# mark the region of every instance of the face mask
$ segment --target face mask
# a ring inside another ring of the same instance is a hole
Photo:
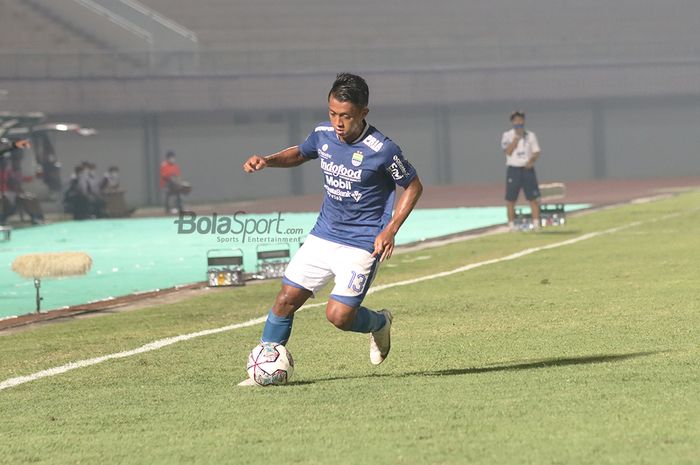
[[[515,124],[512,126],[516,129],[522,129],[524,128],[524,124]]]

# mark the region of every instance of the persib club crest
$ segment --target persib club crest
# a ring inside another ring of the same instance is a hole
[[[358,166],[361,164],[363,160],[363,156],[362,152],[358,150],[359,151],[357,151],[353,153],[351,162],[353,166]]]

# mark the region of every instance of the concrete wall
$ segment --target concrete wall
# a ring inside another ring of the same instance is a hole
[[[690,99],[685,102],[670,103],[660,102],[626,104],[611,108],[605,114],[605,139],[607,170],[608,175],[612,177],[633,177],[695,175],[700,174],[700,132],[697,127],[700,120],[700,100]]]
[[[189,180],[193,185],[193,191],[190,197],[191,201],[204,201],[251,198],[258,195],[271,196],[285,195],[291,191],[291,182],[289,173],[282,170],[271,170],[264,180],[247,175],[241,171],[241,165],[248,156],[259,151],[266,152],[288,145],[288,129],[285,121],[269,121],[262,117],[242,120],[234,115],[167,115],[160,118],[160,146],[163,151],[170,149],[175,151],[183,172],[183,178]]]
[[[596,177],[615,177],[619,178],[692,175],[700,173],[697,151],[700,146],[700,132],[696,129],[700,116],[700,98],[673,100],[647,100],[610,102],[586,101],[525,103],[517,106],[527,111],[527,127],[537,133],[542,149],[538,170],[541,181],[590,179]],[[272,169],[261,175],[247,175],[240,170],[242,162],[252,153],[267,154],[302,142],[315,125],[326,118],[322,103],[316,111],[180,113],[154,114],[159,160],[167,150],[175,150],[185,178],[195,186],[188,202],[217,202],[320,192],[321,177],[316,163],[311,162],[291,170]],[[426,185],[479,183],[501,181],[504,175],[504,160],[500,147],[501,133],[509,128],[508,116],[512,106],[492,105],[416,106],[371,108],[369,121],[398,143],[406,156],[416,167]],[[66,179],[74,165],[83,160],[94,160],[101,172],[113,163],[120,167],[128,200],[135,205],[158,203],[160,199],[148,195],[158,178],[147,174],[145,115],[61,115],[57,117],[96,127],[100,134],[87,138],[56,136],[55,141]]]

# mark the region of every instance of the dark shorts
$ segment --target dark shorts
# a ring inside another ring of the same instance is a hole
[[[506,192],[505,199],[512,202],[516,201],[518,198],[520,190],[522,189],[525,195],[526,199],[530,201],[538,199],[540,195],[538,184],[534,168],[532,169],[527,169],[523,167],[519,167],[507,166]]]

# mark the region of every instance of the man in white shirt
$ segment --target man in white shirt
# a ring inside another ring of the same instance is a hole
[[[514,224],[515,216],[515,206],[521,188],[530,204],[534,229],[540,226],[539,203],[540,193],[534,167],[535,161],[539,158],[540,150],[537,138],[534,132],[525,130],[525,114],[521,111],[514,111],[509,118],[514,128],[503,133],[502,137],[501,146],[506,156],[507,173],[506,194],[505,198],[507,202],[508,223],[511,230],[515,228]]]

